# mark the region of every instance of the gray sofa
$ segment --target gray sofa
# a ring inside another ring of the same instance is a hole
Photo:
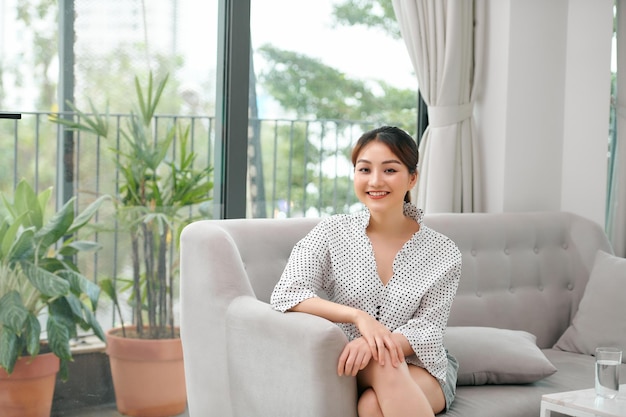
[[[580,330],[571,328],[599,250],[611,255],[611,247],[601,228],[596,224],[573,214],[556,212],[467,214],[434,214],[425,216],[425,224],[453,238],[463,253],[463,271],[456,299],[453,304],[445,341],[449,350],[459,358],[460,366],[456,401],[445,415],[494,417],[539,416],[541,394],[594,387],[594,359],[580,341]],[[300,313],[279,314],[269,306],[268,300],[294,244],[316,224],[319,219],[247,219],[198,221],[186,227],[181,235],[181,327],[190,417],[251,417],[356,417],[356,384],[354,378],[336,376],[336,361],[347,339],[337,326],[323,319]]]

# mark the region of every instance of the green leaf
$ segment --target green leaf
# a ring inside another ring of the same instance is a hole
[[[176,126],[174,125],[168,129],[166,136],[164,140],[159,142],[156,148],[155,163],[155,168],[164,161],[167,155],[170,150],[172,142],[176,136]]]
[[[8,328],[4,327],[0,327],[0,366],[5,369],[8,374],[12,373],[19,354],[18,349],[18,336]]]
[[[72,358],[69,344],[70,338],[70,331],[69,331],[66,323],[56,314],[52,314],[48,316],[47,325],[48,344],[52,352],[62,360],[71,360]]]
[[[54,274],[36,266],[29,262],[22,262],[21,265],[22,269],[34,287],[44,295],[50,297],[64,296],[69,292],[70,284],[62,278]]]
[[[115,305],[119,304],[118,303],[117,293],[115,289],[115,287],[113,283],[113,280],[109,279],[104,279],[99,282],[100,289],[112,300]]]
[[[75,198],[72,198],[64,204],[62,208],[54,214],[50,220],[40,229],[35,233],[35,239],[39,242],[40,250],[42,249],[46,250],[55,243],[67,233],[69,228],[72,224],[74,219],[74,206],[73,206]]]
[[[34,241],[35,231],[33,227],[19,230],[19,223],[14,223],[9,229],[3,239],[2,245],[5,258],[10,261],[15,261],[31,257],[34,252]],[[20,233],[16,237],[16,233]]]
[[[64,245],[58,252],[58,254],[64,256],[69,257],[74,255],[80,252],[93,252],[98,250],[103,246],[98,243],[93,241],[73,241]]]
[[[13,217],[4,221],[3,224],[7,226],[2,227],[4,232],[1,236],[0,241],[0,253],[4,254],[4,258],[8,258],[11,248],[14,244],[16,237],[20,231],[24,229],[22,225],[22,221],[25,215],[24,214],[21,216],[16,217],[18,218]]]
[[[47,207],[48,202],[51,196],[53,191],[52,187],[49,187],[44,190],[40,192],[38,196],[37,195],[38,204],[42,211]],[[43,223],[39,226],[40,228],[43,224]]]
[[[100,197],[93,202],[75,218],[69,229],[66,233],[71,234],[80,229],[87,224],[96,213],[103,203],[111,200],[110,196],[106,195]]]
[[[89,308],[83,304],[83,309],[85,320],[89,327],[100,340],[105,341],[105,335],[103,330],[100,325],[95,316]]]
[[[71,310],[72,314],[76,317],[82,321],[84,320],[82,312],[82,304],[80,300],[74,295],[70,293],[66,296],[65,297],[67,304]]]
[[[82,240],[80,241],[75,241],[71,242],[68,246],[70,246],[76,250],[80,252],[93,252],[98,250],[103,246],[97,242],[93,241],[90,241]]]
[[[46,257],[38,260],[37,266],[42,269],[51,273],[55,273],[58,271],[66,269],[67,267],[65,262],[58,258]]]
[[[8,245],[9,247],[11,243],[10,243],[12,239],[7,236],[10,226],[10,224],[7,219],[0,219],[0,236],[2,236],[2,239],[0,239],[0,259],[4,259],[3,253],[4,254],[5,253],[3,249],[3,244],[6,239]]]
[[[14,217],[18,217],[19,215],[26,214],[28,221],[24,221],[24,226],[27,227],[33,226],[37,229],[41,228],[43,224],[43,212],[40,206],[37,196],[31,186],[25,180],[21,180],[18,184],[14,193]]]
[[[153,89],[153,75],[150,71],[148,82],[147,93],[145,97],[138,77],[135,77],[135,87],[138,99],[138,103],[142,117],[144,125],[148,125],[154,116],[157,107],[168,79],[169,75],[166,75],[163,80],[160,81],[155,92]]]
[[[96,109],[91,99],[89,99],[89,103],[92,113],[91,115],[83,112],[76,107],[72,102],[67,101],[68,106],[78,115],[78,121],[69,120],[61,117],[57,114],[50,114],[50,120],[55,123],[63,125],[74,131],[80,131],[92,133],[98,136],[104,137],[108,137],[108,129],[109,109],[108,102],[107,104],[105,114],[101,115]]]
[[[81,292],[87,295],[92,305],[94,310],[96,309],[100,294],[100,288],[98,285],[81,275],[78,276]]]
[[[10,328],[16,334],[21,334],[29,312],[23,304],[19,291],[13,290],[4,295],[0,300],[0,325]]]
[[[77,249],[68,244],[63,246],[57,251],[57,255],[66,258],[71,258],[79,252]]]
[[[89,280],[78,272],[71,270],[65,270],[63,271],[59,271],[59,275],[70,283],[70,291],[77,296],[79,296],[84,293],[84,294],[88,295],[92,303],[96,303],[99,296],[100,291],[100,287],[94,283]]]
[[[27,316],[26,325],[25,327],[26,331],[25,338],[27,351],[31,355],[37,355],[39,352],[41,344],[40,340],[41,338],[41,326],[39,321],[35,315],[31,313]]]
[[[77,335],[77,331],[76,324],[82,323],[82,319],[77,320],[72,308],[68,301],[67,297],[60,297],[50,302],[48,308],[49,316],[54,316],[57,321],[65,326],[68,331],[69,338],[76,337]]]
[[[61,360],[60,363],[60,368],[58,374],[59,379],[64,382],[68,380],[69,376],[68,360]]]

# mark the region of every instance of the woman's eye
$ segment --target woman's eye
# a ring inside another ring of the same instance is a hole
[[[362,167],[364,168],[359,168],[358,171],[364,173],[365,173],[369,172],[369,168],[368,168]]]
[[[394,169],[390,168],[388,169],[386,169],[385,172],[389,173],[393,173],[398,172]]]

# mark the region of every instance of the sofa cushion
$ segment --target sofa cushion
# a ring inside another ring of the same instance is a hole
[[[626,259],[617,257],[603,251],[598,250],[588,283],[576,313],[571,324],[557,342],[554,347],[563,351],[593,355],[597,346],[610,346],[619,348],[626,352],[626,303],[624,303],[624,294],[626,294]],[[622,361],[626,361],[626,355]]]
[[[547,376],[554,374],[557,370],[536,344],[536,337],[530,333],[518,330],[501,329],[489,327],[461,326],[447,328],[444,338],[444,343],[449,353],[457,358],[459,365],[457,385],[514,384],[523,384],[537,381]]]

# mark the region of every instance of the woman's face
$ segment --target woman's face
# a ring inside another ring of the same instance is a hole
[[[355,192],[360,201],[368,207],[371,212],[399,209],[402,214],[405,193],[415,185],[417,178],[417,173],[410,174],[408,169],[401,161],[399,157],[392,152],[388,146],[377,140],[373,140],[365,146],[357,156],[355,165],[354,186]]]

